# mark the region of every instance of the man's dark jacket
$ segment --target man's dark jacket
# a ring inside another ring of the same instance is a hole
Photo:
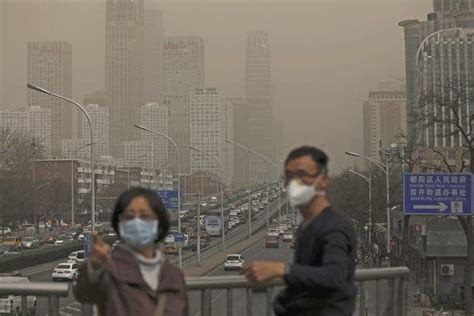
[[[307,315],[318,316],[328,316],[351,315],[354,309],[357,290],[354,283],[354,274],[357,249],[357,239],[352,222],[338,214],[328,206],[313,221],[306,226],[302,223],[297,232],[294,262],[290,267],[285,279],[287,286],[283,292],[279,294],[274,303],[275,313],[280,316],[303,316]]]

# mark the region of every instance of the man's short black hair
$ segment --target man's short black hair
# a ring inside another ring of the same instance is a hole
[[[134,187],[127,190],[121,194],[116,202],[113,214],[112,215],[112,225],[114,229],[120,237],[118,226],[119,222],[119,216],[128,206],[132,200],[136,197],[141,196],[145,198],[149,204],[151,209],[156,213],[159,224],[158,229],[159,230],[158,235],[156,242],[162,241],[168,233],[169,229],[169,220],[167,212],[158,193],[149,189],[140,187]]]
[[[318,148],[311,146],[301,146],[291,151],[287,157],[285,161],[285,167],[289,161],[305,156],[310,156],[315,163],[319,166],[321,173],[328,173],[328,163],[329,159],[325,152]]]

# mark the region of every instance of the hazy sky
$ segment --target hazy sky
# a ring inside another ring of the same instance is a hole
[[[286,143],[291,147],[305,143],[318,145],[325,144],[331,155],[333,168],[339,169],[352,163],[342,153],[347,150],[362,151],[362,103],[371,89],[376,89],[379,82],[391,77],[403,79],[404,75],[404,55],[403,30],[398,25],[399,21],[412,18],[425,19],[426,14],[431,11],[431,0],[309,0],[305,1],[291,0],[223,0],[209,1],[187,0],[159,1],[145,0],[146,6],[163,10],[165,35],[201,35],[206,42],[206,86],[220,88],[228,98],[243,96],[246,31],[265,30],[270,33],[274,107],[280,110],[284,121]],[[45,40],[60,39],[69,41],[73,48],[73,97],[81,101],[84,94],[91,91],[104,89],[105,22],[105,0],[8,0],[4,53],[6,62],[5,105],[11,107],[26,105],[26,41],[31,40]]]

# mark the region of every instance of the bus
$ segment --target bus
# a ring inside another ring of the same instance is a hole
[[[221,214],[220,216],[220,211],[218,212],[213,212],[209,214],[206,218],[205,223],[205,229],[207,233],[211,236],[221,236],[222,232],[223,228],[225,233],[227,230],[227,221],[225,217],[224,218],[224,223],[222,223]]]

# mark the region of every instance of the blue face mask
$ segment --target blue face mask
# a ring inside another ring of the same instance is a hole
[[[144,249],[148,246],[154,243],[158,236],[158,220],[144,220],[138,217],[133,219],[119,222],[119,231],[121,239],[131,248],[138,251],[142,251]]]

